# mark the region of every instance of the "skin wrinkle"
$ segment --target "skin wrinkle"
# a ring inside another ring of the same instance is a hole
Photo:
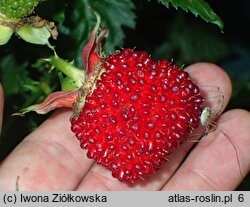
[[[188,152],[190,152],[190,150],[193,146],[193,144],[189,145],[191,144],[186,142],[184,143],[183,144],[183,145],[178,148],[174,153],[178,153],[178,156],[180,156],[180,154],[183,154],[182,158],[180,162],[181,163],[185,162],[186,157]],[[171,170],[172,174],[173,175],[170,175],[163,185],[159,188],[159,190],[163,190],[164,188],[171,179],[175,174],[181,166],[181,164],[180,164],[175,168],[173,168],[172,172]]]
[[[102,174],[97,171],[90,170],[87,175],[91,177],[91,179],[96,180],[95,184],[96,183],[98,183],[97,188],[96,190],[109,191],[115,190],[111,187],[115,185],[110,185],[110,187],[107,183],[113,183],[113,180],[112,180],[106,176]],[[80,186],[78,186],[77,190],[86,190]],[[97,189],[99,188],[100,185],[101,187],[101,189]],[[85,177],[87,177],[86,175]],[[108,182],[107,181],[108,179]]]
[[[105,187],[105,190],[110,191],[114,190],[112,187],[114,185],[111,185],[111,188],[108,184],[109,183],[111,182],[112,183],[114,182],[109,178],[105,176],[100,174],[99,172],[98,175],[96,171],[94,174],[93,172],[94,177],[96,177],[98,181],[100,181],[101,184],[103,184],[101,185]],[[108,179],[108,183],[107,181]]]
[[[178,153],[179,157],[182,154],[183,155],[181,161],[179,162],[184,163],[188,153],[189,153],[193,146],[197,144],[200,140],[197,140],[197,143],[193,143],[192,140],[190,143],[189,141],[185,142],[178,148],[177,149],[175,152],[173,152],[172,156],[171,155],[169,159],[171,160],[171,158],[175,153]],[[181,164],[179,165],[174,169],[174,167],[172,171],[172,175],[168,177],[168,178],[164,184],[163,182],[163,185],[158,189],[161,190],[167,185],[167,184],[175,174],[178,170],[180,166],[181,168]]]
[[[191,150],[189,149],[193,146],[190,146],[190,145],[186,147],[187,146],[182,145],[184,146],[179,147],[174,153],[178,153],[179,157],[181,153],[182,155],[183,153],[182,160],[181,158],[180,163],[184,162],[185,160],[185,155]],[[159,186],[159,190],[162,190],[164,187],[175,174],[178,170],[181,165],[179,165],[175,168],[171,168],[174,169],[170,172],[172,172],[172,175],[170,175],[163,185],[160,188]],[[171,159],[171,158],[172,157],[168,158]]]
[[[33,145],[40,149],[40,154],[46,154],[48,159],[52,162],[56,163],[57,167],[63,169],[68,169],[66,170],[72,173],[77,173],[76,174],[78,178],[79,177],[81,176],[80,172],[78,173],[75,172],[78,172],[74,169],[78,169],[79,165],[75,159],[71,152],[70,152],[59,142],[51,142],[47,139],[28,139],[30,140],[25,140],[24,143],[26,142],[26,144]],[[71,168],[70,165],[65,165],[67,164],[63,163],[58,159],[61,159],[61,157],[57,157],[57,153],[60,152],[64,152],[64,156],[67,156],[71,158],[71,162],[72,166]],[[52,146],[54,151],[48,150],[48,146]],[[77,185],[76,183],[74,187],[78,186]],[[76,176],[71,176],[74,177]]]
[[[74,152],[71,151],[66,147],[58,140],[56,139],[52,139],[51,143],[53,146],[54,147],[58,148],[59,150],[64,152],[65,154],[65,151],[68,155],[68,157],[72,158],[75,164],[75,167],[72,168],[72,170],[79,168],[80,165],[81,167],[81,165],[80,161],[77,160],[74,155]],[[46,146],[46,142],[48,142],[48,144],[50,143],[49,139],[45,139],[44,142]]]
[[[215,191],[220,189],[218,185],[217,187],[216,181],[215,183],[212,178],[211,178],[205,173],[203,173],[199,170],[192,167],[190,167],[186,169],[188,170],[192,173],[193,173],[199,177],[208,184],[209,187],[210,185],[211,189],[212,190],[214,190]]]
[[[91,166],[86,170],[85,174],[82,175],[82,179],[80,180],[79,181],[77,187],[76,185],[76,189],[80,189],[78,188],[80,187],[82,182],[86,177],[88,174],[88,172],[89,174],[91,170],[95,164],[95,162],[93,162]]]

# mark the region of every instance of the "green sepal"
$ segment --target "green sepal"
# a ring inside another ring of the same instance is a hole
[[[12,28],[6,26],[0,25],[0,45],[3,45],[7,43],[11,37],[14,31]]]
[[[21,38],[27,42],[34,44],[43,45],[47,45],[50,47],[52,47],[48,41],[51,36],[51,35],[47,28],[44,26],[40,28],[38,28],[30,26],[23,26],[19,28],[18,28],[16,32]]]

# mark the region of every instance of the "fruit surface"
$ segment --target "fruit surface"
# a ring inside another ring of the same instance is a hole
[[[21,18],[25,16],[30,15],[37,4],[38,4],[40,0],[0,0],[0,13],[9,18]]]
[[[167,60],[154,61],[146,52],[140,51],[134,51],[130,49],[123,49],[125,50],[109,56],[102,64],[106,71],[101,75],[101,79],[97,81],[94,92],[86,98],[85,104],[78,118],[72,118],[71,123],[71,128],[80,142],[83,149],[87,149],[87,156],[112,171],[113,177],[117,178],[121,181],[128,181],[133,182],[151,174],[159,169],[166,161],[169,156],[179,145],[194,129],[198,127],[202,110],[203,97],[199,93],[199,89],[192,81],[188,74],[175,65],[171,65]]]

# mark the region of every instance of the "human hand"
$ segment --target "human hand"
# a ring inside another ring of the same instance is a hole
[[[169,161],[156,173],[142,181],[132,184],[128,184],[120,182],[112,177],[110,171],[101,166],[97,165],[85,156],[86,152],[81,149],[78,141],[70,130],[70,124],[69,119],[71,115],[71,111],[66,109],[57,111],[37,129],[29,135],[10,153],[6,159],[1,162],[0,169],[0,190],[16,190],[16,182],[20,190],[32,191],[37,190],[83,190],[87,191],[104,190],[185,190],[232,190],[236,188],[243,179],[240,173],[239,166],[244,176],[250,171],[250,113],[246,111],[237,109],[229,111],[221,115],[217,123],[217,129],[221,129],[210,133],[196,145],[187,157],[187,154],[194,143],[188,142],[183,144],[169,157]],[[186,70],[197,83],[210,85],[219,87],[221,92],[225,97],[223,107],[225,108],[231,95],[231,83],[226,73],[217,66],[206,63],[200,63],[189,66]],[[0,127],[2,120],[3,94],[0,88]],[[221,131],[225,132],[236,147],[240,163],[237,162],[237,157],[233,146]]]

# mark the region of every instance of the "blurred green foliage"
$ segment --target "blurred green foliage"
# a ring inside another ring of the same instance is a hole
[[[88,39],[96,21],[95,17],[91,11],[90,7],[100,13],[103,22],[103,26],[109,29],[109,36],[105,45],[105,50],[107,54],[122,47],[130,47],[148,51],[156,59],[163,58],[172,59],[180,65],[186,65],[201,61],[209,61],[220,65],[229,73],[233,81],[233,97],[227,109],[238,107],[250,110],[250,73],[249,69],[250,65],[249,55],[250,47],[248,40],[250,36],[250,32],[246,25],[241,26],[238,22],[250,22],[248,9],[250,3],[246,0],[240,0],[237,4],[240,8],[236,9],[233,2],[214,1],[208,1],[220,15],[225,23],[224,34],[216,27],[183,11],[172,8],[168,9],[157,1],[107,0],[61,0],[59,5],[57,1],[44,1],[35,10],[38,15],[50,21],[54,21],[57,26],[59,34],[57,41],[51,40],[51,44],[55,45],[58,55],[64,59],[73,60],[78,67],[82,67],[81,52]],[[3,86],[5,94],[4,126],[0,141],[0,155],[2,159],[29,133],[49,115],[39,116],[33,113],[28,114],[24,117],[14,117],[9,115],[32,104],[41,102],[48,94],[59,89],[60,85],[58,74],[56,70],[51,70],[50,66],[39,59],[51,56],[52,52],[48,47],[29,44],[21,40],[14,35],[9,43],[0,47],[0,81]],[[240,189],[244,190],[247,184],[243,183]]]

